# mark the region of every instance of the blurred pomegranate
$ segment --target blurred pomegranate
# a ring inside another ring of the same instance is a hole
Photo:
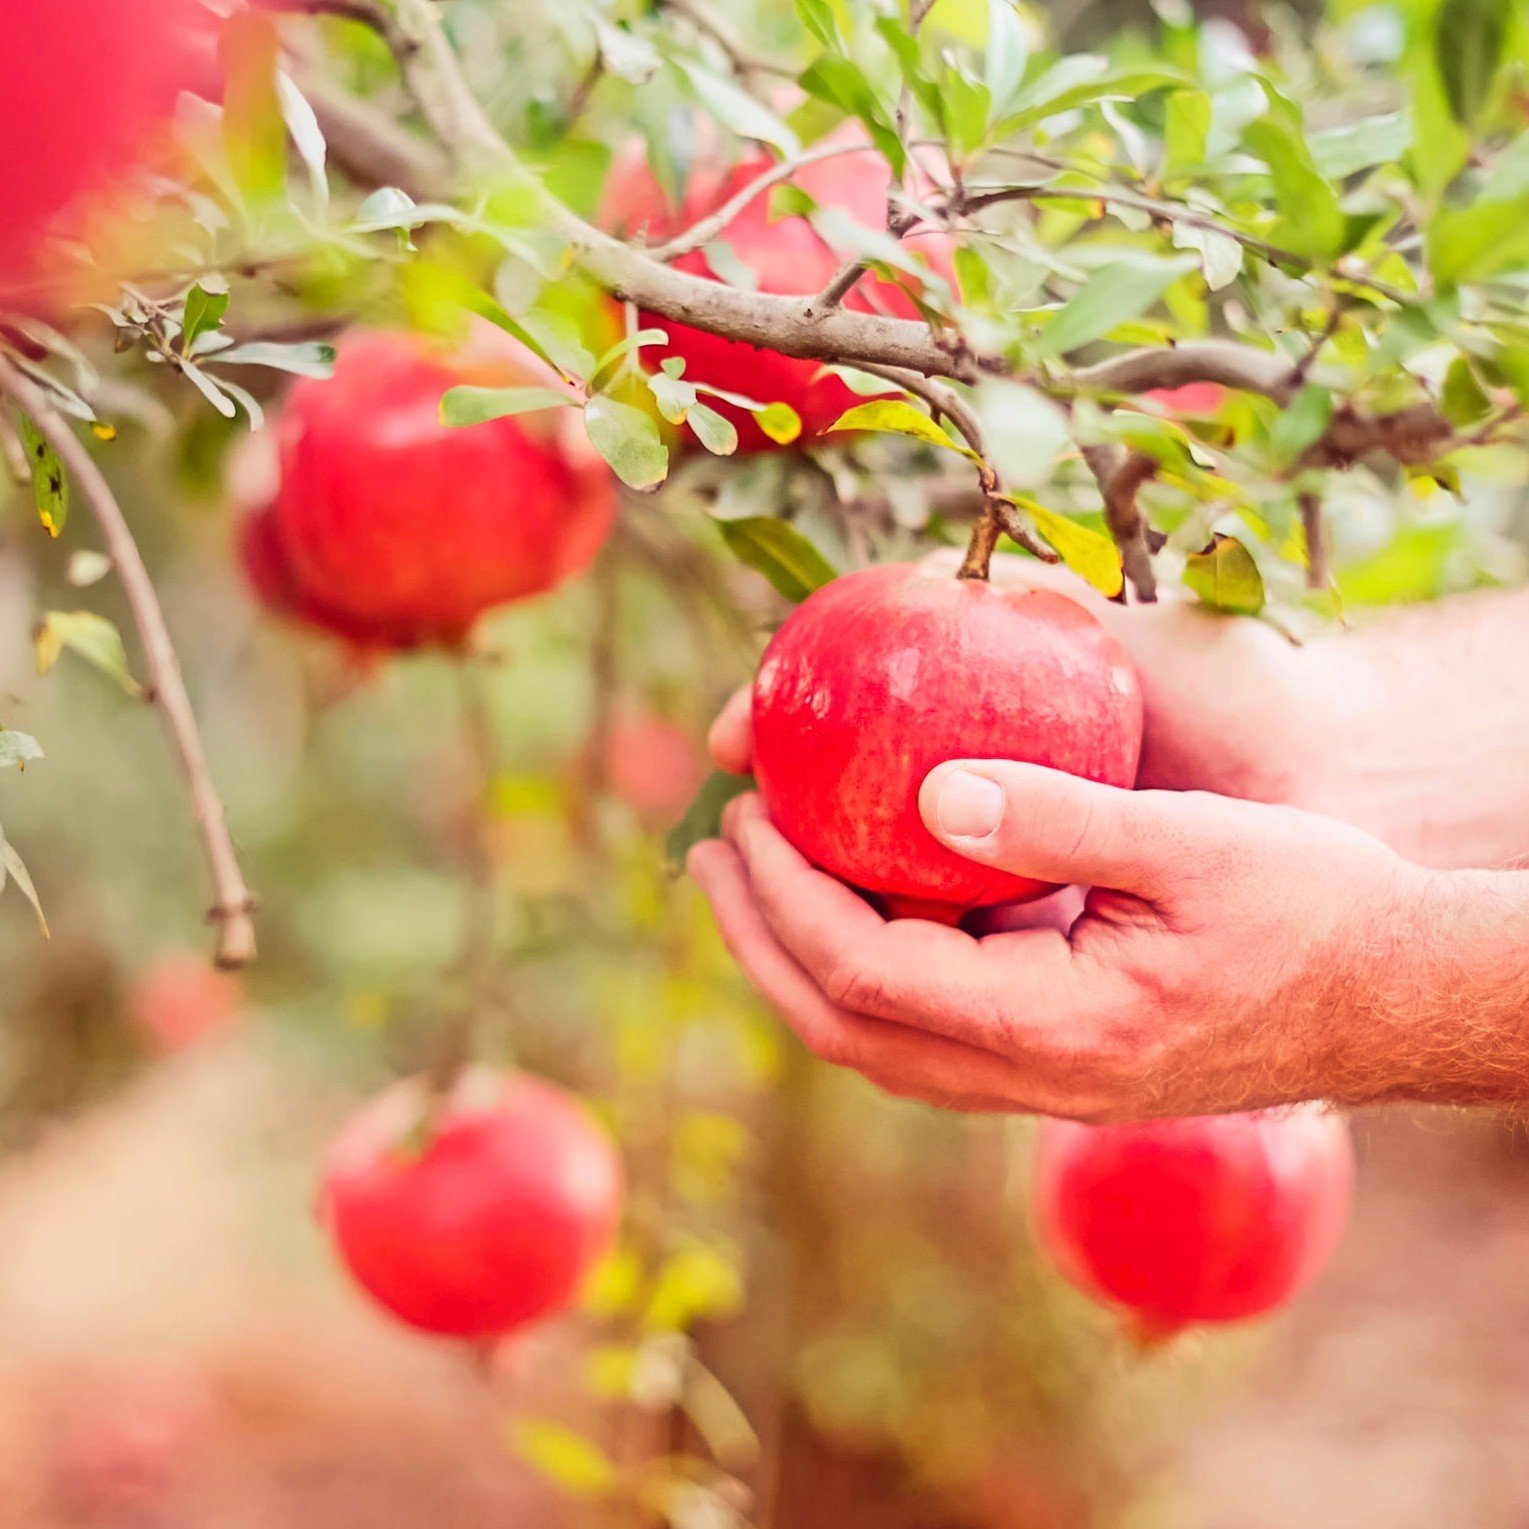
[[[211,15],[195,0],[6,0],[0,7],[0,252],[0,290],[24,284],[37,273],[42,240],[64,212],[77,209],[82,199],[108,188],[150,151],[155,132],[171,114],[178,91],[206,78],[205,42]]]
[[[1352,1149],[1346,1123],[1323,1108],[1308,1108],[1093,1127],[1057,1120],[1042,1122],[1037,1163],[1036,1208],[1041,1239],[1068,1280],[1093,1296],[1131,1309],[1142,1338],[1163,1338],[1195,1323],[1228,1323],[1266,1314],[1286,1303],[1313,1279],[1330,1256],[1346,1220],[1353,1172]]]
[[[561,387],[555,375],[503,334],[447,356],[418,336],[355,330],[341,339],[333,377],[299,382],[289,396],[281,427],[279,484],[274,507],[256,510],[241,534],[241,555],[251,586],[268,607],[361,645],[399,650],[432,643],[461,647],[479,618],[497,606],[548,591],[585,568],[608,536],[615,513],[614,479],[579,431],[576,410],[555,407],[459,429],[439,422],[442,395],[455,385]]]
[[[143,971],[133,980],[128,997],[128,1015],[132,1028],[149,1050],[160,1055],[177,1054],[205,1040],[227,1033],[237,1021],[243,1002],[243,986],[236,977],[216,971],[205,960],[188,954],[166,957]]]
[[[704,778],[708,767],[693,736],[677,724],[647,713],[623,713],[617,718],[608,735],[605,754],[605,777],[612,795],[632,808],[645,822],[667,825],[683,812]]]
[[[431,1333],[468,1338],[500,1336],[566,1308],[613,1239],[621,1205],[622,1170],[613,1145],[576,1098],[542,1080],[475,1069],[461,1076],[446,1099],[434,1099],[422,1079],[403,1082],[371,1101],[344,1127],[331,1151],[321,1191],[321,1212],[340,1255],[362,1287],[403,1322]]]
[[[1143,394],[1142,398],[1153,403],[1163,412],[1181,416],[1203,416],[1217,413],[1228,396],[1228,389],[1217,383],[1197,382],[1170,389],[1154,389]]]

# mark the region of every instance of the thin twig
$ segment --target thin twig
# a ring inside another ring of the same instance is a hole
[[[352,21],[365,26],[376,32],[395,57],[410,50],[413,45],[409,36],[399,25],[395,14],[379,0],[257,0],[258,8],[274,12],[315,16],[329,16]]]
[[[1083,449],[1084,459],[1097,481],[1104,502],[1105,518],[1121,555],[1123,570],[1138,598],[1145,604],[1157,601],[1156,576],[1152,565],[1148,524],[1137,503],[1138,492],[1157,472],[1155,459],[1117,444],[1089,445]]]
[[[684,17],[699,31],[713,40],[727,57],[738,74],[762,74],[795,81],[799,71],[762,56],[749,49],[726,21],[695,0],[663,0],[663,8]]]
[[[1057,554],[1035,535],[1006,494],[999,473],[988,452],[981,421],[966,399],[952,387],[903,369],[873,365],[864,368],[923,399],[937,416],[947,417],[964,438],[974,454],[983,504],[960,577],[984,578],[1000,532],[1006,531],[1015,542],[1042,561],[1055,564],[1060,560]]]
[[[8,414],[0,412],[0,452],[3,456],[12,479],[19,486],[26,486],[32,482],[33,472],[26,450],[25,445]]]
[[[1307,553],[1307,586],[1318,591],[1328,588],[1331,581],[1330,552],[1324,515],[1320,497],[1315,491],[1304,491],[1299,496],[1298,501]]]
[[[367,103],[307,72],[301,80],[301,90],[317,116],[331,157],[359,184],[371,187],[392,186],[403,190],[416,200],[427,200],[449,182],[449,166],[435,145],[416,137]]]
[[[96,520],[123,587],[143,651],[150,684],[185,779],[210,870],[216,897],[210,916],[218,926],[216,963],[228,971],[244,967],[256,953],[251,894],[246,886],[171,639],[157,595],[125,517],[95,461],[42,391],[0,356],[0,390],[21,408],[61,461]]]
[[[700,248],[721,234],[757,197],[776,185],[788,180],[806,166],[840,156],[866,152],[863,143],[841,143],[819,146],[781,161],[751,181],[714,211],[677,236],[660,244],[646,247],[643,251],[649,259],[666,264]]]

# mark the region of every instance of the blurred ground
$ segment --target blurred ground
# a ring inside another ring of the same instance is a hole
[[[502,1356],[493,1393],[461,1352],[408,1338],[364,1308],[328,1267],[305,1205],[314,1130],[336,1102],[303,1090],[270,1040],[243,1036],[198,1048],[157,1068],[84,1118],[55,1127],[0,1175],[0,1519],[2,1529],[398,1529],[591,1524],[508,1453],[510,1417],[534,1410],[600,1432],[601,1420],[579,1396],[578,1325],[549,1330]],[[1362,1163],[1356,1218],[1334,1265],[1315,1292],[1253,1345],[1239,1379],[1205,1403],[1178,1456],[1133,1510],[1097,1522],[1233,1529],[1434,1529],[1441,1524],[1503,1529],[1529,1521],[1529,1358],[1519,1338],[1529,1319],[1529,1154],[1523,1134],[1486,1116],[1374,1110],[1357,1121]],[[996,1529],[1089,1522],[1083,1502],[1034,1488],[1047,1478],[1032,1441],[1014,1440],[1013,1467],[946,1512],[912,1508],[876,1460],[805,1445],[821,1503],[848,1496],[864,1510],[857,1523]],[[1154,1368],[1196,1367],[1222,1339],[1189,1338],[1186,1349],[1144,1361]],[[794,1491],[793,1529],[829,1529],[810,1492]]]

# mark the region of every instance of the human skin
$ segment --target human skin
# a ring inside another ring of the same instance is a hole
[[[1517,765],[1529,743],[1529,684],[1515,658],[1529,610],[1525,596],[1469,598],[1299,650],[1263,627],[1175,607],[1100,609],[1141,667],[1148,701],[1142,789],[1130,793],[1007,761],[951,761],[927,778],[919,805],[928,828],[963,855],[1025,875],[1095,888],[1071,925],[975,935],[914,920],[885,922],[854,892],[808,865],[774,829],[757,797],[741,797],[729,810],[723,839],[696,846],[690,863],[740,964],[815,1054],[856,1069],[890,1092],[965,1110],[1039,1111],[1093,1122],[1234,1111],[1305,1099],[1507,1102],[1529,1094],[1529,874],[1460,868],[1506,864],[1529,851],[1529,790]],[[713,751],[724,768],[747,767],[747,712],[735,701],[714,728]]]

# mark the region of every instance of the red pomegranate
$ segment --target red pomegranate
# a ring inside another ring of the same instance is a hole
[[[891,916],[920,916],[951,923],[972,908],[1030,900],[1053,889],[1045,884],[972,862],[941,845],[922,824],[917,802],[921,782],[938,763],[959,758],[1020,760],[1127,788],[1134,783],[1144,725],[1139,680],[1123,648],[1085,609],[1051,591],[1003,589],[919,565],[886,565],[851,574],[814,593],[780,628],[764,654],[752,694],[754,765],[761,792],[779,831],[816,865],[880,899]]]
[[[1042,1122],[1037,1166],[1036,1207],[1041,1239],[1068,1280],[1093,1296],[1131,1309],[1143,1338],[1164,1338],[1192,1324],[1233,1322],[1272,1312],[1314,1279],[1333,1250],[1346,1219],[1353,1171],[1351,1142],[1343,1119],[1321,1108],[1308,1108],[1094,1127],[1053,1120]]]
[[[206,1039],[227,1032],[237,1019],[244,995],[239,979],[214,969],[203,958],[187,955],[165,957],[139,974],[129,990],[128,1015],[134,1030],[151,1050],[162,1055],[176,1054]]]
[[[196,0],[6,0],[0,7],[0,224],[0,291],[25,284],[36,272],[42,237],[82,196],[105,189],[150,150],[155,132],[172,112],[177,92],[205,75],[205,61],[197,56],[209,15]]]
[[[609,533],[616,509],[614,478],[579,432],[577,411],[554,408],[457,429],[439,423],[439,400],[453,385],[554,386],[557,380],[530,354],[497,337],[487,354],[441,355],[422,339],[398,333],[357,331],[342,338],[333,377],[300,382],[291,392],[282,420],[279,488],[273,511],[246,529],[242,554],[256,592],[288,613],[364,645],[405,648],[433,642],[458,647],[484,612],[550,590],[590,563]]]
[[[1166,413],[1181,416],[1203,416],[1217,414],[1228,395],[1228,390],[1218,383],[1198,382],[1185,384],[1179,387],[1150,390],[1142,395],[1143,399],[1153,403]]]
[[[648,823],[662,823],[678,818],[707,774],[704,760],[693,736],[678,724],[641,711],[620,713],[610,730],[605,752],[605,776],[612,794]]]
[[[448,1099],[435,1105],[419,1079],[398,1084],[369,1103],[344,1127],[329,1156],[320,1199],[326,1223],[343,1260],[364,1289],[402,1321],[430,1333],[466,1338],[499,1336],[565,1308],[612,1241],[620,1212],[622,1174],[612,1143],[575,1098],[539,1079],[474,1070],[462,1076]]]
[[[707,333],[651,313],[642,322],[668,332],[669,346],[643,352],[652,365],[667,354],[685,359],[685,377],[764,403],[785,402],[801,417],[802,444],[821,434],[861,398],[837,377],[822,374],[821,361],[794,358]],[[820,290],[854,251],[834,248],[804,217],[794,215],[770,222],[768,191],[755,198],[720,236],[755,276],[759,293],[808,297]],[[725,172],[709,169],[695,172],[682,207],[674,208],[643,161],[634,159],[618,170],[605,204],[605,224],[629,236],[645,234],[650,243],[674,236],[727,201],[775,162],[758,154]],[[791,181],[825,209],[836,209],[870,230],[884,228],[890,172],[881,155],[869,148],[807,165]],[[845,308],[916,319],[917,307],[900,286],[868,274],[845,300]],[[740,452],[774,449],[777,445],[745,410],[708,398],[738,428]],[[932,270],[950,280],[953,268],[950,244],[944,237],[920,236],[907,239],[909,255],[922,255]],[[675,260],[676,269],[721,280],[702,250]]]

